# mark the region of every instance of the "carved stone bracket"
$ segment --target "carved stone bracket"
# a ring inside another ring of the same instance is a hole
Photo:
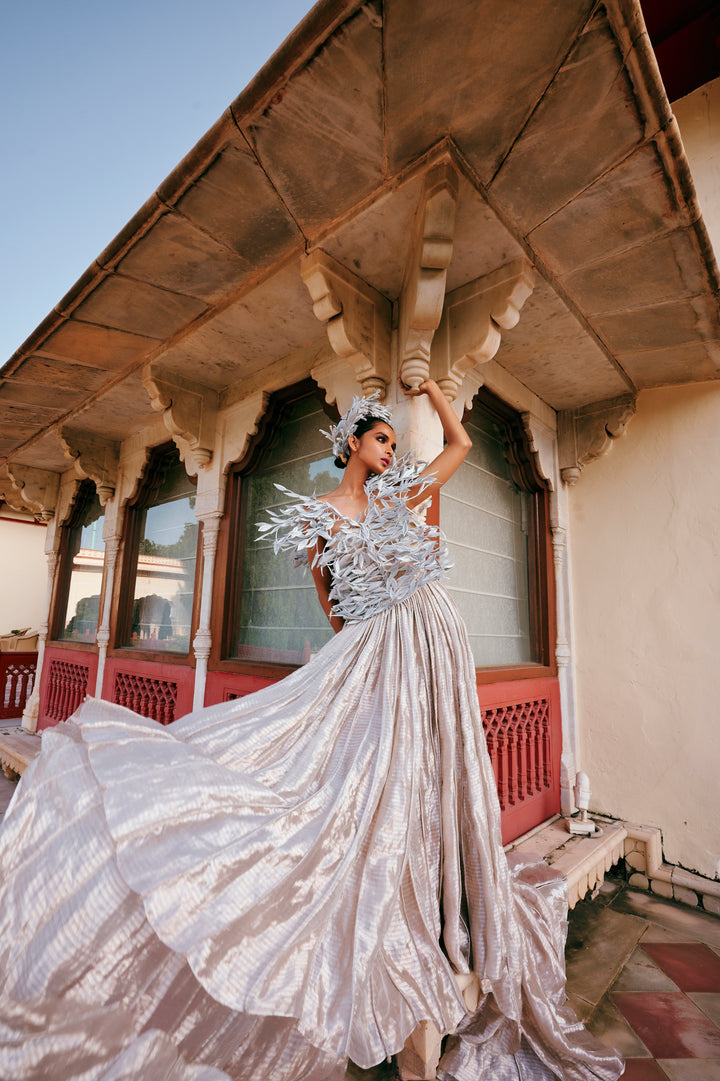
[[[613,440],[624,434],[627,424],[635,413],[636,399],[629,394],[609,399],[576,409],[558,412],[558,442],[561,477],[566,484],[572,485],[577,481],[584,466],[607,452]]]
[[[435,332],[440,324],[445,298],[447,271],[452,258],[458,183],[457,172],[448,160],[428,170],[420,199],[415,226],[415,233],[400,299],[399,360],[401,377],[406,385],[416,387],[429,377],[431,347]]]
[[[9,463],[7,469],[16,497],[20,499],[21,505],[28,508],[39,521],[48,522],[55,516],[59,487],[59,474],[51,471],[33,467]],[[8,501],[13,505],[11,497]]]
[[[443,316],[432,346],[430,374],[438,383],[448,400],[453,401],[466,375],[495,356],[501,343],[501,331],[510,329],[517,324],[522,306],[533,291],[535,278],[533,269],[527,259],[520,258],[495,271],[462,286],[447,295]],[[476,392],[483,380],[478,373]]]
[[[87,433],[64,426],[60,429],[59,436],[66,456],[74,461],[76,472],[83,477],[88,477],[95,482],[98,496],[102,506],[106,505],[109,499],[113,497],[117,483],[119,456],[119,445],[113,441],[104,439],[91,433]]]
[[[162,413],[165,425],[172,436],[189,471],[195,472],[208,466],[212,458],[215,439],[215,426],[218,404],[218,394],[212,389],[185,379],[179,375],[159,372],[150,364],[143,370],[143,382],[154,410]]]
[[[329,340],[335,354],[351,365],[364,394],[379,390],[384,398],[391,371],[390,356],[392,308],[390,302],[380,293],[328,254],[316,249],[303,258],[301,265],[301,275],[313,302],[313,310],[318,319],[325,324]]]
[[[220,453],[221,461],[219,465],[223,472],[227,471],[232,463],[240,461],[246,451],[250,439],[257,432],[260,422],[268,407],[269,395],[262,390],[228,408],[223,412],[220,428]],[[199,509],[195,512],[200,516],[201,512]]]

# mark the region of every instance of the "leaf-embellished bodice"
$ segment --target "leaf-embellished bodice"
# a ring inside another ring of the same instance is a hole
[[[356,519],[349,518],[317,496],[303,497],[277,484],[276,487],[293,501],[268,515],[271,521],[257,524],[263,539],[272,538],[275,551],[305,552],[321,539],[325,546],[313,556],[313,565],[329,568],[332,578],[330,597],[334,613],[347,621],[362,620],[406,599],[422,586],[441,577],[451,565],[441,532],[438,527],[428,527],[408,505],[408,498],[424,491],[433,483],[431,478],[418,481],[419,465],[407,458],[399,460],[382,475],[370,478],[365,486],[368,497],[367,509]]]

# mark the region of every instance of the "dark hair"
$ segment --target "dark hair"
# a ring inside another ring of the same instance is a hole
[[[379,424],[388,424],[388,422],[380,417],[369,416],[360,420],[352,434],[359,439],[367,432],[371,430]],[[334,464],[338,469],[343,469],[347,466],[347,461],[343,461],[339,456],[334,459]]]

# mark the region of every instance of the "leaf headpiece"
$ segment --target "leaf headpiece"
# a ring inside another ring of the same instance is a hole
[[[355,397],[350,407],[342,417],[337,425],[331,426],[329,431],[320,430],[332,443],[334,455],[347,462],[350,452],[349,443],[349,437],[354,434],[359,422],[369,417],[375,417],[390,425],[392,421],[392,414],[389,409],[380,403],[380,391],[376,391],[367,397]]]

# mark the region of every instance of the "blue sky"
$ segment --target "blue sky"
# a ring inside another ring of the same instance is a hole
[[[272,0],[263,4],[248,0],[46,0],[5,0],[0,17],[0,132],[3,164],[0,173],[0,203],[3,221],[0,248],[0,365],[4,364],[101,251],[226,108],[312,6],[311,0]]]

